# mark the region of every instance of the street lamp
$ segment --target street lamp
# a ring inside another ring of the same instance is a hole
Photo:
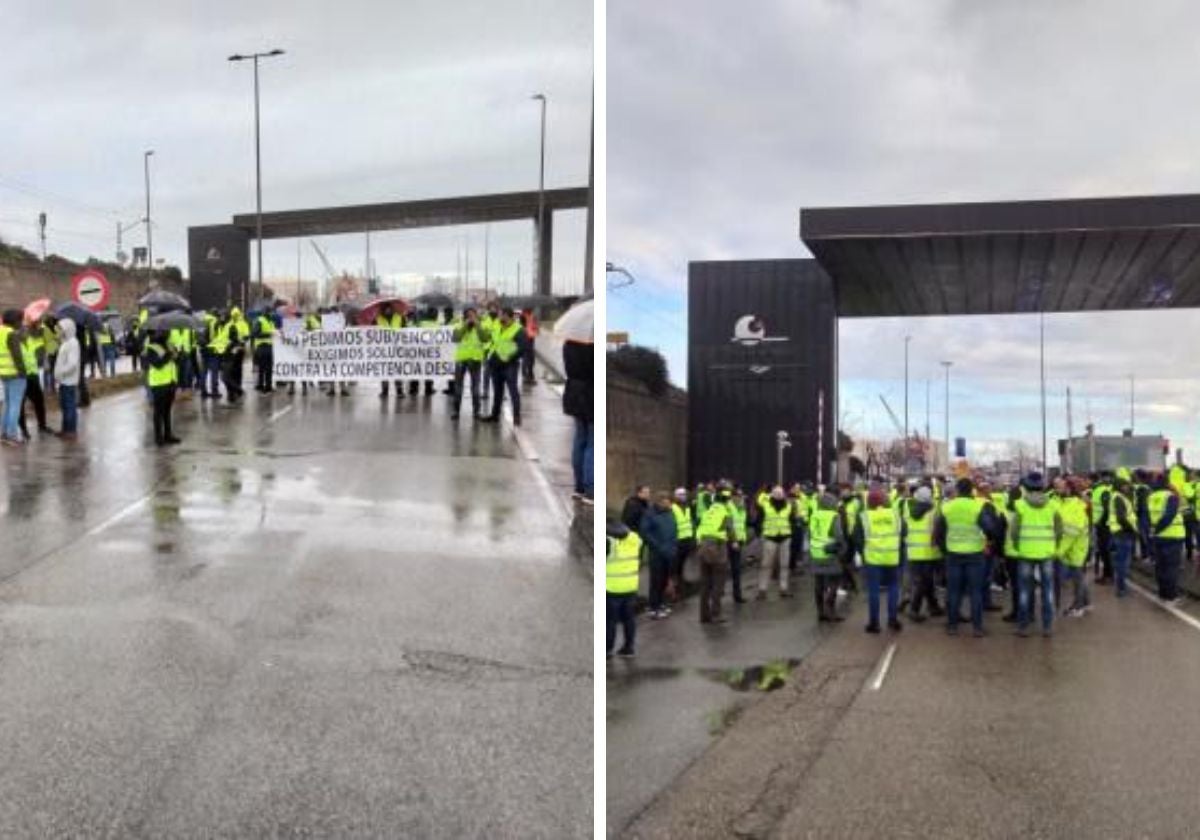
[[[256,221],[258,293],[260,298],[264,297],[262,254],[262,201],[261,178],[261,159],[259,101],[259,78],[258,67],[260,58],[272,57],[283,55],[284,51],[280,49],[274,49],[268,52],[246,55],[236,54],[227,58],[231,62],[238,62],[252,59],[254,68],[254,99],[256,174]]]
[[[949,410],[950,410],[949,395],[950,369],[952,365],[952,361],[941,361],[940,363],[945,369],[945,443],[947,450],[947,465],[950,459]]]
[[[147,257],[149,276],[152,281],[153,276],[153,258],[151,224],[150,181],[149,170],[149,159],[155,153],[153,149],[144,151],[144,166],[146,209],[145,221],[147,244]]]
[[[790,437],[787,431],[780,430],[776,432],[777,453],[777,484],[783,487],[783,479],[784,473],[783,468],[784,454],[784,450],[791,447]]]
[[[904,338],[904,444],[905,460],[907,464],[907,452],[909,432],[909,344],[911,340],[911,336],[907,334]]]
[[[538,208],[535,262],[535,275],[536,279],[535,292],[540,293],[549,292],[548,288],[542,288],[545,281],[542,275],[542,268],[540,258],[542,251],[542,240],[544,225],[544,175],[545,153],[545,133],[547,98],[542,92],[533,95],[530,99],[540,101],[541,105],[540,132],[540,154]]]

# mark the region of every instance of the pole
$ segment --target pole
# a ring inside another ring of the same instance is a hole
[[[818,486],[823,482],[823,437],[824,393],[823,389],[819,389],[818,394],[818,426],[816,460],[816,479]]]
[[[521,287],[521,265],[518,259],[516,266],[516,291],[518,296],[520,295]]]
[[[909,343],[912,336],[904,336],[904,443],[905,461],[907,464],[907,450],[909,434]]]
[[[1065,459],[1064,469],[1069,474],[1074,472],[1072,436],[1073,432],[1071,394],[1070,386],[1066,387],[1067,425],[1067,445],[1064,451]]]
[[[930,401],[931,381],[928,377],[926,380],[926,422],[925,426],[926,438],[926,446],[930,445]],[[936,450],[933,454],[936,460]]]
[[[149,159],[154,154],[154,150],[146,150],[144,154],[144,168],[146,211],[145,221],[147,245],[147,260],[149,276],[151,280],[153,276],[153,261],[150,184],[149,167]]]
[[[372,293],[371,292],[372,280],[370,264],[370,232],[368,228],[365,232],[365,267],[364,276],[366,280],[368,294]]]
[[[1135,422],[1135,374],[1130,374],[1130,434],[1134,434]]]
[[[593,291],[594,231],[593,217],[594,213],[594,94],[593,92],[592,109],[593,113],[589,133],[588,203],[587,208],[585,257],[584,288],[585,294]]]
[[[41,247],[41,255],[43,263],[46,259],[46,230],[47,216],[44,211],[39,213],[38,224],[39,222],[39,236]]]
[[[254,92],[255,128],[256,186],[256,212],[257,268],[258,294],[260,300],[265,297],[263,279],[262,236],[261,146],[260,139],[259,68],[259,57],[256,53],[254,57]]]
[[[542,276],[541,256],[545,209],[544,205],[544,175],[545,153],[545,132],[547,99],[543,93],[538,93],[531,98],[540,101],[541,112],[540,117],[539,185],[538,190],[538,212],[535,230],[534,274],[535,280],[534,291],[539,293],[545,280]]]
[[[1042,437],[1042,471],[1048,471],[1046,398],[1045,377],[1044,310],[1039,315],[1039,325],[1040,329],[1039,344],[1040,390]]]
[[[490,225],[485,225],[484,260],[484,276],[485,288],[489,286],[489,265],[490,229]]]
[[[949,424],[950,410],[950,392],[949,390],[951,361],[941,361],[940,363],[945,369],[945,444],[947,448],[947,464],[949,463],[950,457],[950,428]]]
[[[301,291],[301,242],[298,238],[297,243],[297,262],[296,285],[296,295],[295,306],[300,307]]]

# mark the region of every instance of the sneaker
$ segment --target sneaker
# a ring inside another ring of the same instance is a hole
[[[1028,629],[1023,626],[1019,626],[1016,632],[1017,637],[1026,638],[1030,635],[1029,634]]]
[[[779,593],[781,598],[789,598],[793,597],[791,592],[787,590],[783,590]]]
[[[957,625],[947,625],[946,630],[947,635],[950,636],[955,637],[959,635],[959,630]]]
[[[985,630],[981,628],[973,628],[973,638],[982,638],[986,636]]]
[[[765,591],[760,591],[756,594],[755,599],[757,601],[762,601],[766,600],[767,596]]]
[[[865,628],[865,632],[872,634],[879,634],[881,631],[879,624],[868,624]]]
[[[669,606],[665,606],[659,609],[664,618],[669,616],[672,614],[672,610]]]
[[[901,632],[903,624],[897,619],[892,619],[888,621],[888,625],[889,629],[895,632]]]
[[[1176,607],[1183,607],[1187,602],[1186,596],[1179,596],[1168,603],[1173,606]]]
[[[1042,638],[1050,638],[1053,634],[1053,630],[1050,628],[1043,628],[1042,633]]]
[[[617,651],[617,656],[623,658],[631,658],[635,657],[635,652],[631,649],[623,648]]]

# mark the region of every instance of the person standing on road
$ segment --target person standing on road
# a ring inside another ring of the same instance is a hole
[[[469,381],[471,392],[473,418],[479,419],[481,411],[480,371],[484,356],[485,340],[474,308],[466,308],[462,322],[454,327],[455,355],[455,368],[452,392],[453,405],[450,418],[456,421],[459,417],[462,400],[465,393],[465,382]],[[576,388],[571,395],[572,400],[578,401],[581,396]],[[578,476],[576,482],[576,493],[580,492]],[[567,394],[564,390],[564,407],[567,401]],[[588,399],[593,398],[589,390]]]
[[[879,616],[881,587],[887,587],[888,627],[897,633],[903,628],[898,618],[899,592],[899,570],[906,534],[904,524],[896,510],[889,505],[886,491],[877,487],[868,493],[867,509],[858,516],[853,538],[862,552],[867,581],[869,621],[865,629],[867,633],[876,634],[880,632]]]
[[[812,511],[808,519],[810,553],[814,585],[814,594],[818,615],[818,622],[839,622],[845,619],[837,613],[837,584],[842,575],[840,559],[845,549],[845,538],[838,509],[837,498],[827,491],[819,496],[816,509]]]
[[[845,550],[840,560],[843,571],[842,585],[850,593],[858,593],[858,584],[854,562],[854,557],[858,548],[852,536],[858,531],[858,524],[859,514],[862,508],[862,499],[849,485],[843,484],[841,490],[841,500],[839,508],[844,533],[852,537],[846,541]]]
[[[776,484],[762,504],[762,522],[761,529],[762,555],[760,564],[756,600],[766,600],[771,578],[777,569],[779,581],[779,593],[781,598],[790,598],[789,581],[789,551],[793,535],[793,523],[797,501],[786,498],[782,487]]]
[[[745,602],[742,592],[742,572],[743,550],[747,543],[748,533],[748,514],[745,495],[741,490],[735,488],[731,497],[731,507],[730,511],[734,526],[734,541],[730,543],[729,554],[729,571],[733,600],[740,604]]]
[[[790,541],[787,562],[789,572],[798,574],[802,573],[801,563],[808,531],[808,520],[810,513],[810,499],[798,482],[792,486],[788,501],[791,505],[791,532],[792,536]]]
[[[674,592],[682,593],[685,564],[695,547],[695,526],[696,522],[685,488],[680,487],[675,490],[672,508],[676,523],[677,549],[672,565],[670,583],[668,589],[668,599],[674,600]]]
[[[1073,586],[1072,602],[1064,614],[1068,617],[1082,617],[1091,607],[1086,575],[1086,565],[1089,553],[1089,526],[1090,514],[1085,490],[1080,479],[1068,478],[1065,483],[1059,514],[1062,522],[1062,539],[1059,549],[1057,562],[1059,571],[1057,576],[1064,586],[1069,581]]]
[[[634,647],[636,632],[634,609],[639,583],[639,565],[642,543],[637,533],[626,527],[623,523],[610,521],[607,526],[606,579],[606,656],[611,659],[616,639],[617,623],[623,627],[624,644],[616,653],[622,657],[631,657],[635,655]]]
[[[48,314],[43,317],[40,327],[45,349],[45,366],[43,372],[43,393],[56,393],[56,383],[54,370],[59,346],[59,334],[57,328],[57,319]]]
[[[1032,591],[1034,576],[1038,576],[1041,592],[1042,616],[1042,636],[1052,636],[1055,607],[1053,582],[1051,578],[1052,558],[1058,553],[1063,533],[1061,516],[1049,502],[1041,473],[1033,472],[1022,483],[1023,495],[1015,502],[1012,519],[1013,537],[1012,541],[1017,553],[1019,589],[1018,608],[1018,636],[1027,636],[1032,610]]]
[[[41,385],[41,370],[45,363],[44,346],[40,328],[36,325],[25,330],[21,342],[22,354],[26,376],[26,386],[20,413],[19,424],[22,437],[27,442],[30,438],[25,417],[25,403],[31,403],[40,433],[53,433],[46,421],[46,409],[44,395]]]
[[[972,479],[964,477],[956,481],[954,498],[942,504],[941,515],[944,525],[941,531],[943,542],[939,545],[946,557],[945,565],[947,577],[947,633],[953,636],[958,635],[963,593],[968,594],[974,635],[981,638],[984,634],[982,593],[984,566],[983,554],[989,534],[997,530],[991,503],[975,496]]]
[[[537,384],[535,373],[535,344],[539,331],[539,326],[535,312],[531,309],[527,309],[522,312],[522,321],[527,340],[526,346],[522,354],[522,382],[525,387],[536,386]]]
[[[508,307],[501,312],[499,323],[493,332],[490,363],[492,368],[493,404],[490,415],[484,418],[482,422],[499,422],[501,414],[504,392],[507,388],[512,405],[513,424],[519,427],[521,420],[521,408],[520,391],[517,385],[517,367],[526,342],[526,338],[519,322],[515,320],[513,310]]]
[[[728,485],[723,483],[716,499],[707,509],[697,528],[698,549],[697,554],[701,573],[700,624],[723,624],[726,620],[721,613],[721,605],[728,566],[728,548],[737,547],[730,501],[731,493]]]
[[[103,321],[98,332],[98,340],[102,374],[111,378],[116,376],[117,345],[111,324],[107,321]]]
[[[1104,472],[1095,480],[1091,494],[1092,512],[1095,534],[1095,548],[1094,569],[1096,576],[1095,582],[1100,585],[1106,585],[1114,579],[1112,534],[1109,526],[1111,498],[1113,490],[1113,479],[1110,473]]]
[[[563,343],[562,355],[566,380],[562,397],[564,414],[573,418],[575,426],[572,447],[572,466],[574,481],[574,497],[590,502],[594,495],[594,361],[593,344],[569,341]],[[481,340],[485,340],[481,331]]]
[[[4,396],[3,425],[0,443],[7,446],[20,446],[23,442],[20,435],[19,422],[27,379],[25,361],[21,343],[21,333],[22,311],[15,309],[4,310],[0,323],[0,378],[3,382]]]
[[[172,434],[171,414],[178,377],[178,370],[176,364],[176,350],[170,349],[168,341],[169,335],[165,330],[158,330],[148,335],[144,350],[143,361],[146,374],[146,382],[151,391],[153,408],[153,425],[155,444],[159,446],[178,444],[182,441]]]
[[[677,531],[671,496],[662,492],[642,520],[639,535],[647,548],[650,567],[650,584],[648,602],[649,615],[653,619],[666,619],[671,612],[664,599],[671,569],[677,549]]]
[[[253,352],[256,370],[256,381],[255,390],[263,394],[270,394],[273,390],[273,341],[276,330],[274,321],[264,312],[259,314],[255,320],[252,333]]]
[[[937,601],[934,572],[936,567],[944,562],[942,548],[945,542],[944,521],[934,510],[931,488],[919,487],[909,502],[903,506],[906,536],[905,541],[906,557],[911,579],[912,597],[909,607],[909,616],[912,621],[920,623],[926,620],[921,608],[928,604],[929,617],[937,618],[945,615],[945,611],[940,608]]]
[[[375,327],[391,330],[399,330],[406,326],[404,315],[395,311],[391,303],[384,303],[376,316]],[[393,383],[398,400],[404,397],[402,381],[396,379]],[[387,380],[382,380],[379,397],[387,398],[389,384]]]
[[[1155,560],[1155,573],[1158,597],[1164,601],[1174,603],[1181,603],[1178,581],[1186,533],[1182,513],[1183,506],[1179,495],[1168,483],[1167,479],[1160,474],[1155,478],[1153,488],[1147,499],[1149,525]]]
[[[58,394],[62,418],[61,437],[65,440],[74,440],[77,436],[78,384],[82,369],[80,346],[76,334],[76,324],[69,317],[58,321],[58,328],[61,338],[55,364],[54,377],[58,383]]]
[[[229,380],[226,384],[227,391],[231,396],[230,402],[235,402],[244,396],[243,380],[246,343],[250,337],[251,330],[241,311],[238,307],[231,307],[228,331],[229,341],[226,357],[228,361]]]
[[[1128,478],[1118,477],[1114,488],[1109,495],[1109,512],[1107,522],[1111,540],[1116,593],[1117,597],[1125,597],[1129,596],[1128,579],[1134,549],[1138,536],[1135,509],[1130,497],[1132,486]]]

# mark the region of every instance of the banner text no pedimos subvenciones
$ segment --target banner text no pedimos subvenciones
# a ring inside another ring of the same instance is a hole
[[[298,380],[343,382],[412,379],[450,380],[454,371],[454,348],[453,331],[450,327],[389,329],[377,327],[350,327],[338,330],[321,330],[275,333],[273,341],[274,363],[273,367],[274,379],[282,381]]]

